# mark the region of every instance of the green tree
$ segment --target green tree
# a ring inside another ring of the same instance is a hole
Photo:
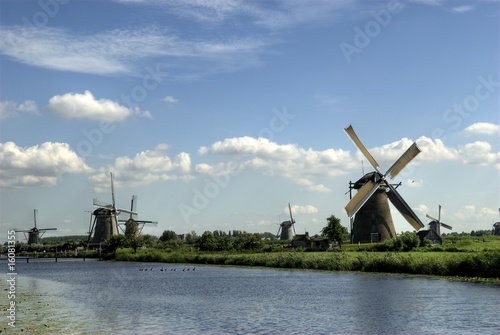
[[[142,246],[149,248],[151,248],[156,247],[156,246],[158,242],[158,238],[155,236],[148,234],[138,236],[141,238]]]
[[[199,238],[199,237],[194,230],[187,234],[186,239],[186,243],[191,244],[195,244]]]
[[[402,243],[402,247],[404,251],[410,251],[416,248],[420,245],[420,240],[416,233],[412,232],[403,232],[395,239],[400,239]]]
[[[177,234],[174,231],[170,230],[165,230],[161,236],[160,236],[159,240],[163,242],[166,242],[172,240],[177,240],[178,238]]]
[[[217,243],[217,249],[221,251],[227,251],[231,250],[233,246],[233,242],[231,236],[227,235],[224,235],[216,239]]]
[[[127,246],[133,249],[133,253],[136,253],[138,248],[143,245],[143,237],[140,235],[136,236],[132,235],[131,236],[127,236],[125,242],[126,240],[126,246]]]
[[[110,239],[106,240],[104,244],[105,250],[108,252],[114,253],[119,248],[123,247],[125,243],[125,236],[123,235],[113,235]]]
[[[327,218],[327,224],[321,231],[321,236],[326,236],[332,241],[337,241],[341,247],[342,241],[347,240],[349,237],[348,233],[347,228],[341,225],[341,220],[333,215]]]
[[[244,242],[243,247],[246,249],[257,250],[262,248],[263,244],[262,239],[262,235],[258,233],[255,233],[251,234],[247,234],[244,238]]]
[[[196,241],[196,244],[199,249],[203,251],[212,251],[216,249],[217,247],[217,243],[216,239],[213,235],[213,233],[209,231],[205,231],[201,237]]]
[[[270,232],[265,232],[261,234],[264,239],[272,240],[276,240],[277,238],[276,239],[276,234],[274,234]]]

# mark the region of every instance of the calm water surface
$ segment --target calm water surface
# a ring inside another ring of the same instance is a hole
[[[448,281],[428,277],[373,274],[342,273],[207,266],[192,265],[104,262],[92,260],[52,261],[37,260],[29,263],[18,263],[17,268],[19,285],[34,292],[40,292],[57,303],[59,318],[77,326],[72,332],[102,332],[108,334],[500,334],[500,286],[496,285]]]

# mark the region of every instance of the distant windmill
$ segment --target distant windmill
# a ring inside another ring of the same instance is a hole
[[[45,232],[49,230],[57,230],[57,228],[37,228],[37,224],[38,210],[34,208],[34,227],[28,230],[16,230],[16,232],[22,232],[25,236],[26,238],[26,232],[28,235],[27,240],[29,245],[34,244],[41,244],[41,239]]]
[[[493,235],[500,236],[500,221],[499,221],[495,223],[493,225]],[[499,209],[499,217],[500,215],[500,207]]]
[[[131,202],[130,215],[128,219],[118,219],[118,224],[125,224],[125,236],[137,236],[141,233],[143,228],[144,228],[145,224],[151,224],[157,226],[158,222],[154,221],[144,220],[137,220],[138,215],[136,210],[137,204],[137,196],[133,194]]]
[[[386,177],[394,178],[420,151],[416,143],[413,143],[399,159],[383,174],[380,170],[377,162],[359,139],[351,125],[344,130],[354,143],[367,159],[376,171],[366,174],[355,183],[353,187],[358,190],[345,207],[345,209],[352,223],[352,243],[382,241],[394,238],[396,234],[388,202],[388,199],[410,224],[417,230],[421,229],[424,225],[396,190],[396,187],[387,181]]]
[[[441,226],[447,229],[452,230],[452,227],[440,221],[441,217],[441,205],[439,205],[438,215],[438,219],[435,218],[427,214],[426,213],[426,217],[432,220],[434,220],[429,223],[430,230],[434,231],[439,237],[440,235],[440,226]]]
[[[94,216],[94,220],[89,230],[89,235],[88,244],[97,245],[104,242],[113,236],[118,234],[118,221],[117,216],[121,213],[138,214],[132,211],[116,208],[113,180],[113,173],[110,171],[111,185],[112,204],[102,202],[94,198],[93,201],[94,206],[99,207],[91,214]]]
[[[293,218],[290,203],[288,205],[289,209],[290,219],[289,221],[284,221],[280,224],[278,225],[280,226],[277,233],[276,237],[280,237],[280,240],[292,240],[295,233],[295,228],[294,223],[295,225],[295,221]],[[293,228],[293,232],[292,234],[292,230]]]

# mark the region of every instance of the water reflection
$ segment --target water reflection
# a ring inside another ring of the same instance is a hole
[[[461,334],[466,333],[499,334],[499,328],[497,320],[500,309],[500,286],[455,282],[423,277],[302,271],[204,266],[197,266],[195,271],[181,271],[183,266],[164,264],[119,263],[81,261],[33,262],[17,266],[21,281],[31,290],[44,293],[46,297],[57,301],[58,314],[61,318],[77,322],[81,332],[103,332],[113,334],[286,334]],[[138,271],[145,267],[154,271]]]

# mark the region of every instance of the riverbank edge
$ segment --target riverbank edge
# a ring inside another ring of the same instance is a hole
[[[220,265],[252,266],[276,268],[333,271],[366,272],[423,275],[427,275],[452,278],[462,278],[466,280],[479,280],[483,278],[489,281],[500,282],[500,251],[470,252],[342,252],[299,252],[295,251],[267,253],[232,253],[222,252],[218,253],[184,252],[166,252],[159,250],[149,249],[139,250],[134,254],[131,249],[118,249],[114,254],[108,255],[107,259],[121,261],[171,263],[205,264]]]
[[[0,325],[0,334],[52,335],[59,334],[63,334],[68,335],[73,334],[86,335],[95,334],[87,331],[81,331],[84,327],[84,322],[70,321],[62,316],[59,304],[56,298],[49,296],[46,292],[35,289],[25,282],[30,278],[20,275],[16,277],[16,291],[14,300],[8,300],[6,281],[2,279],[0,283],[0,290],[2,293],[0,297],[0,306],[2,306],[0,316],[5,322]],[[7,312],[7,307],[11,301],[15,301],[16,312],[15,317],[15,326],[13,327],[8,324]]]

